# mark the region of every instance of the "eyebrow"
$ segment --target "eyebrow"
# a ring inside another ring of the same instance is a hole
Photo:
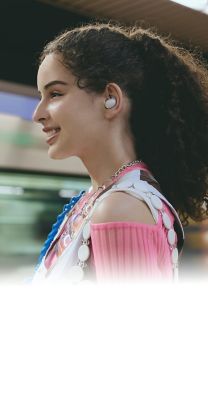
[[[50,87],[57,84],[65,85],[65,86],[69,84],[63,81],[57,80],[53,80],[55,81],[52,81],[48,83],[44,86],[44,90],[46,90]],[[39,91],[38,91],[39,93],[41,92]]]

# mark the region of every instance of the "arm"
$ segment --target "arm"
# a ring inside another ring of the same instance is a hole
[[[158,269],[154,267],[157,263],[157,240],[159,225],[156,224],[148,207],[144,202],[123,192],[116,192],[107,197],[96,209],[91,220],[91,234],[92,246],[96,276],[98,281],[108,279],[112,280],[131,279],[142,275],[146,276],[158,273]]]
[[[101,223],[121,221],[130,221],[147,224],[155,224],[152,214],[145,202],[134,197],[124,192],[114,192],[102,201],[100,205],[96,208],[91,220],[92,224],[97,223]]]

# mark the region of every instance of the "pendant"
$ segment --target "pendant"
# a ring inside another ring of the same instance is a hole
[[[158,210],[162,210],[163,206],[161,199],[157,196],[153,194],[154,195],[151,195],[150,199],[153,206]]]
[[[178,251],[176,247],[172,252],[171,256],[173,264],[176,265],[178,261]]]
[[[88,246],[89,245],[83,244],[79,247],[78,252],[78,256],[80,261],[83,262],[87,261],[90,255],[90,250]]]
[[[167,230],[171,229],[171,221],[169,217],[165,211],[162,215],[162,219],[165,226]]]
[[[169,229],[168,234],[168,241],[171,246],[175,244],[176,235],[174,229]]]

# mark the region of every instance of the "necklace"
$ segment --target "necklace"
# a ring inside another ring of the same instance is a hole
[[[134,165],[135,164],[140,163],[143,161],[141,160],[136,160],[132,161],[128,163],[123,164],[111,177],[111,179],[115,178],[128,167],[130,167]]]
[[[73,239],[75,233],[77,220],[80,220],[80,218],[85,219],[89,213],[89,212],[93,206],[96,199],[103,193],[110,188],[118,177],[125,169],[134,165],[142,162],[142,160],[135,160],[124,164],[108,179],[100,186],[99,186],[95,192],[93,192],[91,196],[87,198],[87,200],[77,214],[76,213],[79,207],[81,200],[83,200],[83,196],[80,200],[76,205],[71,211],[68,216],[70,216],[74,215],[70,224],[69,230],[70,238]]]

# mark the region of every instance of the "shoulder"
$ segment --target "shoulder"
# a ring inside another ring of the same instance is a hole
[[[140,223],[151,224],[155,224],[155,222],[151,212],[149,208],[145,202],[127,193],[123,192],[114,192],[107,197],[98,205],[93,214],[91,220],[92,223],[100,223],[120,221],[132,221]]]

